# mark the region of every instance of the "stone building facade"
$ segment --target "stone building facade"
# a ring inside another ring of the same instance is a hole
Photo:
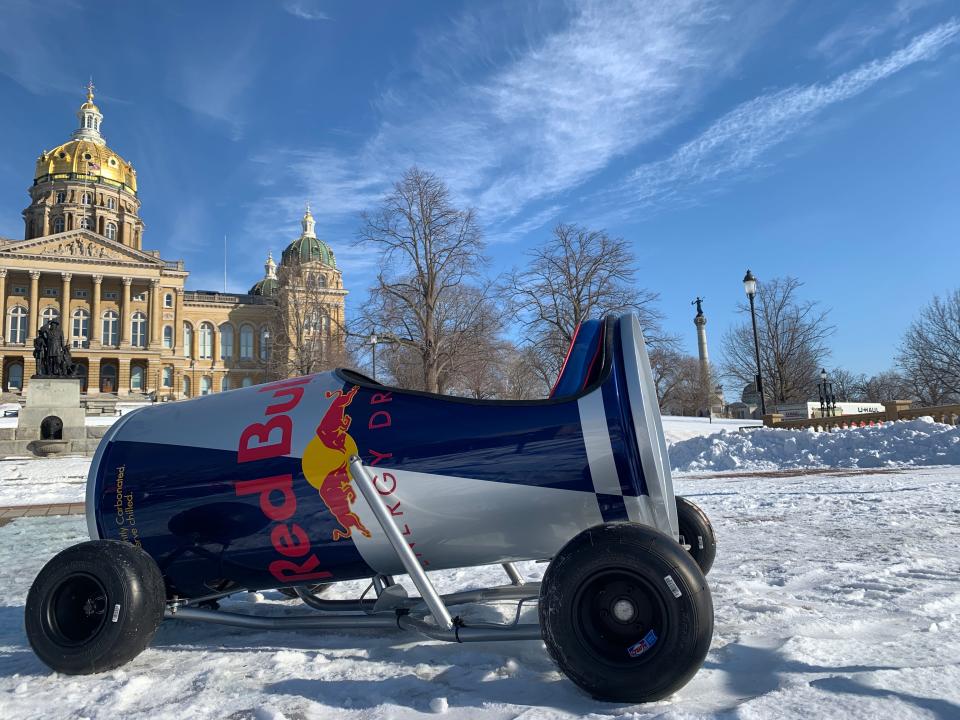
[[[136,172],[132,165],[107,146],[100,130],[103,117],[94,100],[92,84],[77,114],[79,126],[69,141],[39,155],[30,192],[30,205],[23,211],[24,235],[22,240],[0,238],[0,348],[3,391],[23,392],[36,369],[32,351],[38,329],[46,320],[59,319],[88,396],[100,393],[177,399],[255,384],[270,379],[272,342],[281,294],[298,290],[282,286],[272,257],[266,261],[264,278],[244,295],[184,289],[189,274],[182,260],[165,260],[157,250],[144,250]],[[343,343],[344,288],[331,248],[317,237],[309,207],[302,221],[302,233],[284,251],[283,262],[306,262],[316,269],[309,276],[323,279],[323,318],[315,326],[332,343]]]

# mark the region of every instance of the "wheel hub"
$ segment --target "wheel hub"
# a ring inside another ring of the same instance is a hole
[[[629,598],[620,598],[614,602],[612,609],[612,613],[615,619],[623,623],[628,623],[633,620],[637,612],[635,604]]]
[[[636,573],[624,570],[607,570],[598,573],[582,584],[575,599],[576,611],[580,619],[579,624],[575,623],[575,629],[585,645],[598,661],[614,665],[636,664],[639,660],[627,651],[652,630],[659,636],[664,630],[666,610],[649,580]],[[643,662],[649,661],[660,649],[655,647],[648,653],[644,653]]]

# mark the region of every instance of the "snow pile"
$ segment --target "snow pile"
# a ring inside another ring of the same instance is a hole
[[[772,470],[813,467],[864,468],[928,465],[960,464],[960,427],[937,423],[928,417],[913,420],[894,422],[872,427],[836,431],[832,433],[765,428],[739,433],[723,432],[706,437],[696,437],[676,443],[669,450],[672,467],[678,471]]]
[[[756,420],[715,418],[663,415],[662,421],[666,442],[670,445],[690,438],[711,435],[727,430],[732,432],[746,426],[761,426],[763,422]]]

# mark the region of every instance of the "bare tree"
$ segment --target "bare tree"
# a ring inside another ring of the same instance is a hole
[[[656,347],[650,351],[649,356],[660,408],[665,414],[684,415],[696,415],[710,407],[709,388],[705,388],[701,378],[700,366],[698,358],[683,354],[671,347]]]
[[[850,371],[843,368],[836,368],[829,372],[829,379],[833,384],[834,394],[839,402],[854,402],[863,400],[862,393],[862,388],[867,378],[862,374],[858,375]]]
[[[817,302],[800,300],[797,296],[802,283],[795,278],[785,277],[757,284],[756,304],[757,322],[764,393],[768,406],[772,408],[784,403],[803,402],[816,395],[816,387],[822,362],[830,354],[826,339],[835,331],[827,319],[828,311],[821,310]],[[749,316],[749,306],[742,303],[738,310],[748,318],[745,322],[730,329],[723,338],[724,370],[727,376],[745,384],[754,382],[756,370],[753,333]]]
[[[537,372],[545,382],[557,376],[577,326],[584,320],[599,318],[606,314],[633,311],[639,314],[647,341],[655,343],[662,338],[659,313],[653,308],[658,294],[635,286],[636,265],[629,245],[623,238],[614,238],[601,230],[592,230],[573,224],[557,224],[550,239],[528,253],[529,261],[525,269],[512,271],[504,284],[504,291],[514,315],[524,329],[525,341],[535,348],[532,358]]]
[[[419,370],[406,376],[408,387],[440,393],[445,378],[454,370],[458,356],[478,333],[495,331],[485,325],[488,318],[484,304],[490,299],[488,290],[468,285],[485,263],[481,234],[474,210],[453,207],[446,184],[436,175],[414,167],[406,171],[374,212],[364,213],[360,241],[380,251],[380,268],[361,322],[406,350],[395,354],[408,364],[415,357]]]
[[[278,310],[270,324],[270,350],[267,362],[269,375],[279,378],[307,375],[333,368],[353,364],[345,345],[346,330],[343,326],[322,270],[309,263],[301,263],[293,257],[278,268],[279,291],[276,297]]]
[[[886,402],[899,399],[912,399],[913,391],[904,377],[895,371],[889,369],[868,378],[862,377],[858,394],[860,399],[867,402]]]
[[[917,398],[926,406],[960,401],[960,288],[942,298],[936,295],[931,302],[921,310],[919,317],[911,323],[901,342],[896,361]]]

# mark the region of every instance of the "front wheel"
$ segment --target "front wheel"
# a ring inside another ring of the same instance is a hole
[[[25,623],[28,640],[38,657],[53,670],[66,674],[91,674],[113,669],[130,661],[146,648],[162,621],[165,607],[165,593],[162,575],[153,559],[144,550],[125,542],[110,540],[95,540],[74,545],[55,556],[41,570],[28,593],[25,610]]]
[[[650,527],[631,523],[610,523],[585,530],[565,545],[549,564],[540,587],[539,615],[544,642],[557,665],[576,684],[597,699],[621,702],[648,702],[666,697],[687,683],[701,666],[712,640],[713,606],[707,583],[697,564],[672,538]]]
[[[677,495],[676,499],[680,540],[697,563],[704,575],[708,574],[715,560],[717,547],[715,533],[709,519],[700,507],[683,497]]]

